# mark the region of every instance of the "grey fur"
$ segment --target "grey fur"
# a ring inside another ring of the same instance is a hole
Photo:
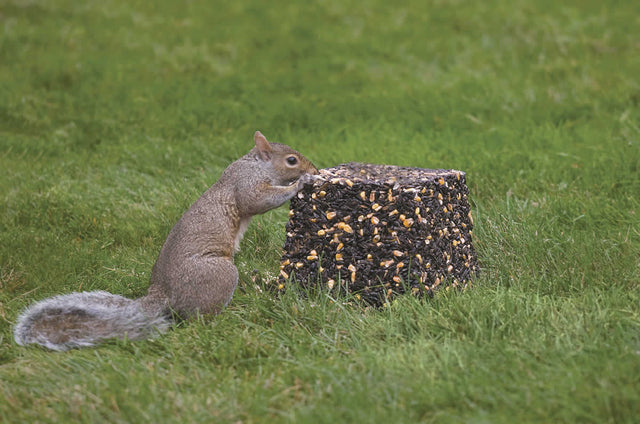
[[[171,324],[171,319],[162,310],[143,312],[139,300],[132,300],[103,291],[78,292],[52,297],[33,304],[21,313],[14,329],[15,340],[20,345],[36,343],[53,350],[64,351],[72,348],[93,346],[107,339],[127,337],[132,340],[145,339],[166,331]]]

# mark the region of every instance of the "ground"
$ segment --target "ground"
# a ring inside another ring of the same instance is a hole
[[[489,0],[484,2],[438,1],[205,1],[175,2],[0,0],[0,422],[431,422],[500,423],[523,422],[635,422],[640,414],[640,229],[640,6],[634,2]],[[442,293],[424,302],[407,297],[377,311],[322,291],[304,299],[289,293],[278,299],[263,288],[277,273],[287,214],[286,206],[252,221],[236,260],[242,280],[232,303],[221,315],[180,325],[159,339],[141,342],[115,341],[99,348],[57,353],[14,344],[10,328],[23,308],[37,299],[78,290],[104,290],[134,298],[145,294],[152,265],[171,226],[231,161],[249,151],[255,130],[298,149],[321,168],[351,161],[465,170],[475,219],[474,240],[482,271],[471,291]]]

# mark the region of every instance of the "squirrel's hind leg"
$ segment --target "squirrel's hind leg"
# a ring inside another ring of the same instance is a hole
[[[222,257],[199,256],[193,258],[183,265],[179,284],[175,285],[169,297],[169,306],[182,318],[187,319],[198,315],[217,314],[230,302],[238,282],[238,271],[230,258]]]

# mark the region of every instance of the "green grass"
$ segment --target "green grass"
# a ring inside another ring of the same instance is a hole
[[[396,422],[400,423],[637,422],[640,411],[640,3],[607,1],[343,1],[172,1],[0,1],[0,422]],[[230,306],[219,316],[181,325],[157,340],[139,342],[115,341],[99,348],[58,353],[15,345],[10,331],[20,310],[33,301],[74,290],[105,290],[132,297],[145,294],[150,269],[171,226],[229,163],[249,150],[256,129],[301,151],[320,167],[351,161],[465,170],[468,177],[475,219],[474,241],[483,271],[474,289],[459,293],[443,293],[425,302],[406,297],[379,311],[317,293],[305,301],[289,293],[279,300],[261,289],[277,272],[287,215],[284,207],[254,220],[236,259],[242,281]]]

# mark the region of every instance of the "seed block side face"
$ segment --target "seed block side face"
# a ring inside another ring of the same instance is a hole
[[[287,231],[281,262],[278,287],[283,288],[292,283],[306,287],[318,285],[345,292],[354,293],[373,305],[380,305],[386,300],[400,293],[431,294],[441,286],[467,287],[477,270],[477,259],[472,243],[472,221],[464,172],[450,170],[436,170],[350,163],[321,171],[322,178],[312,185],[308,185],[291,201]]]

